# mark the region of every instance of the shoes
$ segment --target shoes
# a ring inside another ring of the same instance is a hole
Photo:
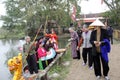
[[[94,68],[92,66],[88,68],[91,70]]]
[[[105,76],[105,80],[109,80],[111,79],[107,76]]]
[[[85,66],[86,64],[87,63],[82,63],[82,66]]]
[[[96,80],[100,80],[100,76],[98,76],[97,75]]]

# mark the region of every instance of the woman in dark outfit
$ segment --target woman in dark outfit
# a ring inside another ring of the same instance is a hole
[[[93,47],[92,46],[92,51],[94,66],[94,70],[97,80],[99,80],[102,75],[101,72],[101,63],[102,61],[103,73],[105,80],[109,80],[108,76],[109,68],[108,61],[106,61],[106,59],[102,56],[102,52],[103,52],[101,49],[101,47],[106,45],[106,42],[104,42],[104,39],[107,39],[109,42],[107,32],[104,28],[103,30],[102,28],[104,25],[101,21],[97,19],[98,20],[96,20],[91,24],[89,25],[91,26],[95,26],[96,28],[97,29],[93,31],[91,35],[90,41]],[[106,57],[108,58],[108,54]]]

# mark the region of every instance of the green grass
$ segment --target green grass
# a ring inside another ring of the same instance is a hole
[[[71,65],[67,66],[63,66],[62,64],[57,65],[59,64],[55,64],[50,70],[48,74],[50,75],[54,73],[58,73],[60,76],[56,78],[52,79],[53,80],[64,80],[69,71],[69,66]],[[64,54],[62,58],[62,62],[69,61],[71,61],[72,60],[70,52],[70,50],[67,50],[65,54]]]

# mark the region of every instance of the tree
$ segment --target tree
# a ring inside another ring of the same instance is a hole
[[[70,11],[71,5],[71,4],[75,4],[75,2],[77,7],[79,5],[77,4],[77,0],[7,0],[5,1],[7,14],[6,16],[2,16],[1,18],[4,22],[4,23],[3,27],[10,30],[15,30],[13,29],[21,30],[21,31],[25,30],[25,31],[29,29],[37,28],[41,25],[39,24],[44,24],[46,20],[46,16],[48,16],[48,19],[51,20],[55,20],[60,26],[65,25],[63,26],[68,26],[69,22],[70,24],[70,20],[71,20],[69,15],[71,10]],[[78,7],[79,11],[80,11],[79,7]]]
[[[19,26],[23,27],[21,26],[24,25],[22,19],[21,21],[21,17],[24,15],[23,11],[22,13],[18,7],[20,7],[18,5],[18,1],[17,0],[15,1],[11,0],[7,0],[5,3],[6,7],[7,16],[2,16],[1,18],[4,22],[4,26],[3,24],[4,28],[11,30]],[[18,27],[18,29],[19,29],[19,28]]]
[[[110,10],[104,13],[104,16],[109,19],[109,23],[112,25],[114,25],[119,26],[120,24],[120,0],[104,0],[105,4],[107,5]]]

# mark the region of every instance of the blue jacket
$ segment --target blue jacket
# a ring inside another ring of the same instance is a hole
[[[103,59],[107,62],[109,61],[108,56],[109,51],[110,53],[111,48],[110,43],[108,39],[104,39],[103,41],[105,45],[101,46],[100,45],[101,51],[101,55]]]

